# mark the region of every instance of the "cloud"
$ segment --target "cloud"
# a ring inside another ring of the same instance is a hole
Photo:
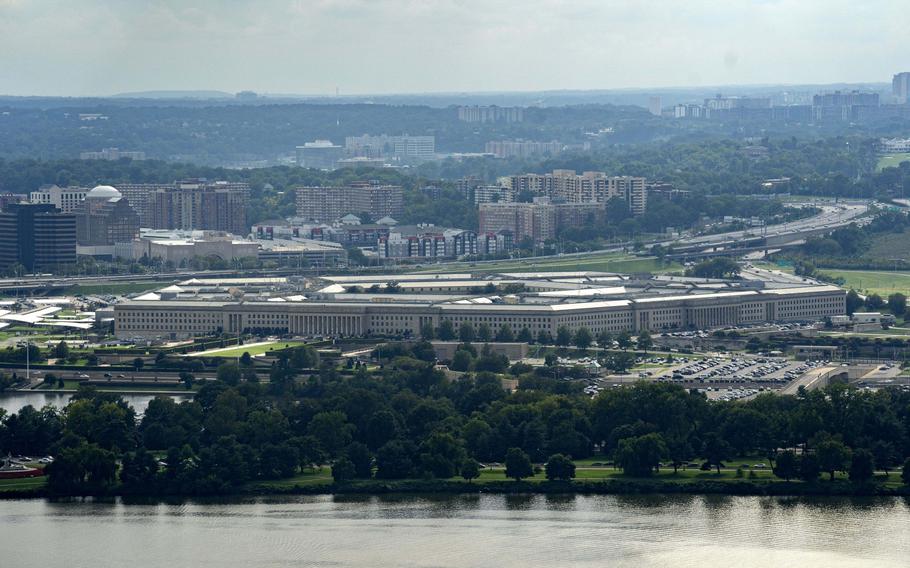
[[[104,2],[100,0],[0,0],[0,89],[13,94],[107,94],[128,90],[212,88],[233,91],[247,89],[269,92],[328,93],[339,87],[343,93],[651,87],[699,84],[885,81],[907,64],[906,30],[910,28],[910,13],[903,0],[739,0],[639,1],[623,0],[171,0]]]

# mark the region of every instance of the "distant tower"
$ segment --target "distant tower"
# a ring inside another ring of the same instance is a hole
[[[895,101],[899,104],[905,104],[910,103],[910,72],[903,72],[894,75],[892,83],[892,90]]]
[[[651,96],[649,100],[649,111],[652,115],[659,116],[661,115],[662,108],[661,97],[659,96]]]

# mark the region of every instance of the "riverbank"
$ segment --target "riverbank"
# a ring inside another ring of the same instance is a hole
[[[858,485],[843,479],[833,481],[821,480],[810,483],[800,481],[731,479],[680,479],[634,478],[617,476],[609,479],[560,481],[536,480],[489,480],[478,482],[455,480],[362,480],[340,483],[322,479],[286,480],[259,482],[214,493],[194,493],[180,494],[129,490],[121,486],[102,491],[83,494],[60,494],[50,491],[43,480],[8,480],[0,483],[0,499],[71,497],[177,497],[188,498],[205,495],[233,496],[305,495],[468,494],[551,494],[616,495],[671,494],[753,496],[857,496],[910,497],[910,486],[897,482],[880,480]]]

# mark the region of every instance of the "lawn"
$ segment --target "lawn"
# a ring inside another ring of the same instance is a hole
[[[189,354],[192,356],[200,356],[226,358],[236,358],[242,356],[245,352],[253,356],[264,354],[274,350],[296,347],[307,345],[305,341],[277,341],[258,344],[247,345],[229,348],[211,350],[203,352]]]
[[[875,170],[880,171],[888,167],[897,167],[901,162],[910,161],[910,153],[898,153],[894,154],[891,154],[880,157]]]
[[[41,477],[14,479],[4,479],[0,480],[0,492],[25,491],[44,487],[48,478],[42,475]]]
[[[885,298],[892,293],[899,292],[910,296],[910,272],[848,270],[826,269],[822,268],[820,272],[836,277],[844,278],[845,282],[844,287],[848,289],[852,288],[861,291],[866,291],[870,293],[876,293]]]

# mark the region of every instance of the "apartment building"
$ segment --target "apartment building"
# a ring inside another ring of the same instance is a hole
[[[249,200],[250,185],[240,182],[210,181],[197,179],[180,181],[168,186],[157,186],[147,194],[146,212],[149,228],[166,229],[223,231],[237,235],[246,235],[249,229],[246,216]]]
[[[556,201],[563,201],[569,203],[603,203],[615,197],[623,198],[634,215],[642,215],[647,205],[647,192],[646,179],[642,177],[626,176],[608,176],[603,172],[588,171],[578,174],[572,170],[555,170],[550,174],[526,174],[511,176],[506,180],[506,185],[517,193],[526,192],[548,197]]]
[[[296,187],[296,204],[297,216],[306,221],[329,223],[336,221],[349,214],[359,215],[367,212],[374,220],[385,217],[400,218],[403,213],[403,191],[401,186],[385,185],[359,181],[348,186],[332,187]]]

